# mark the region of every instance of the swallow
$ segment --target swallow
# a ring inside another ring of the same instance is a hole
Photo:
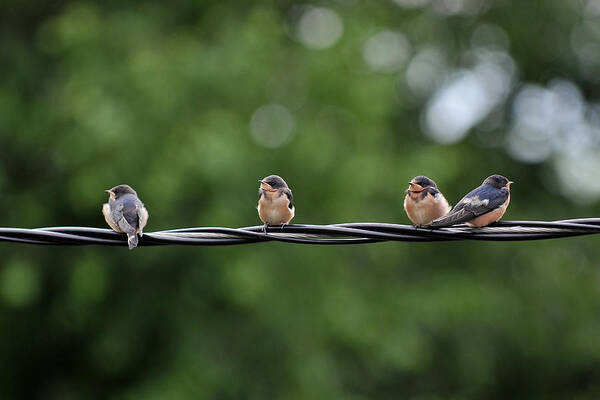
[[[257,208],[259,217],[264,224],[263,230],[266,234],[267,225],[287,225],[295,215],[295,208],[293,204],[293,196],[291,191],[284,180],[279,175],[270,175],[260,180],[259,195]]]
[[[138,239],[137,234],[143,236],[143,229],[147,223],[149,215],[144,205],[138,197],[136,191],[132,189],[129,185],[122,184],[104,191],[109,194],[109,199],[108,203],[103,204],[102,212],[108,225],[115,231],[119,233],[126,233],[128,238],[128,245],[130,250],[136,247],[138,243]]]
[[[444,196],[438,189],[436,183],[425,176],[415,176],[409,183],[404,202],[404,208],[409,218],[415,226],[422,226],[427,224],[438,218],[447,214],[451,208]]]
[[[473,190],[463,197],[447,215],[439,218],[431,222],[427,227],[437,228],[449,226],[462,223],[466,223],[470,226],[475,227],[484,227],[501,219],[505,212],[510,202],[510,187],[513,182],[501,175],[495,175],[490,176],[483,181],[482,185]]]

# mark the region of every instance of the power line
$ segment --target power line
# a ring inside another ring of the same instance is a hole
[[[552,239],[595,234],[600,233],[600,218],[585,218],[556,221],[504,221],[482,228],[471,228],[465,225],[436,229],[415,228],[409,225],[382,223],[345,223],[325,225],[301,225],[271,226],[264,234],[262,225],[240,228],[208,227],[186,228],[144,233],[138,246],[185,245],[205,246],[247,244],[272,241],[306,244],[334,245],[370,243],[390,241],[411,242],[430,242],[471,240],[490,241],[519,241]],[[0,241],[41,245],[92,245],[127,246],[127,237],[108,229],[88,227],[50,227],[33,229],[15,228],[0,228]]]

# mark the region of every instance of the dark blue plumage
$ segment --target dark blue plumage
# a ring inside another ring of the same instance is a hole
[[[112,210],[116,209],[119,203],[123,206],[121,211],[125,219],[130,226],[136,231],[139,225],[137,209],[138,204],[142,204],[135,194],[126,194],[117,199],[109,199],[109,204]]]
[[[460,200],[448,214],[431,222],[428,227],[445,227],[466,222],[474,226],[485,226],[500,219],[504,213],[510,199],[510,185],[512,182],[500,175],[493,175],[485,179],[482,185],[471,191]]]

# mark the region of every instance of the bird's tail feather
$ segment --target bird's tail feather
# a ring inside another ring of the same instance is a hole
[[[447,227],[463,223],[473,219],[476,215],[472,213],[460,210],[452,213],[452,211],[446,215],[438,218],[425,225],[425,227],[432,228],[438,228]]]
[[[452,223],[448,223],[448,218],[445,218],[445,216],[438,218],[424,225],[424,227],[433,228],[442,227],[446,227],[452,225]]]
[[[128,234],[128,244],[130,251],[138,245],[138,238],[136,234],[135,233],[133,234]]]
[[[432,221],[432,222],[425,224],[421,227],[428,228],[437,228],[451,226],[451,224],[449,224],[439,221]]]

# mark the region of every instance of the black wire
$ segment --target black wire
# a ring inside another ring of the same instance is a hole
[[[269,226],[265,234],[262,226],[253,226],[240,228],[208,227],[186,228],[145,233],[139,242],[139,246],[190,245],[206,246],[247,244],[274,241],[303,244],[335,245],[373,243],[388,241],[413,242],[432,242],[466,240],[495,241],[519,241],[552,239],[588,235],[600,233],[600,218],[582,218],[569,220],[549,221],[503,221],[484,228],[470,228],[464,225],[435,229],[418,228],[407,225],[384,223],[342,223],[326,225],[303,225]],[[39,245],[86,245],[127,246],[126,236],[107,229],[87,227],[49,227],[35,229],[13,228],[0,228],[0,241]]]

